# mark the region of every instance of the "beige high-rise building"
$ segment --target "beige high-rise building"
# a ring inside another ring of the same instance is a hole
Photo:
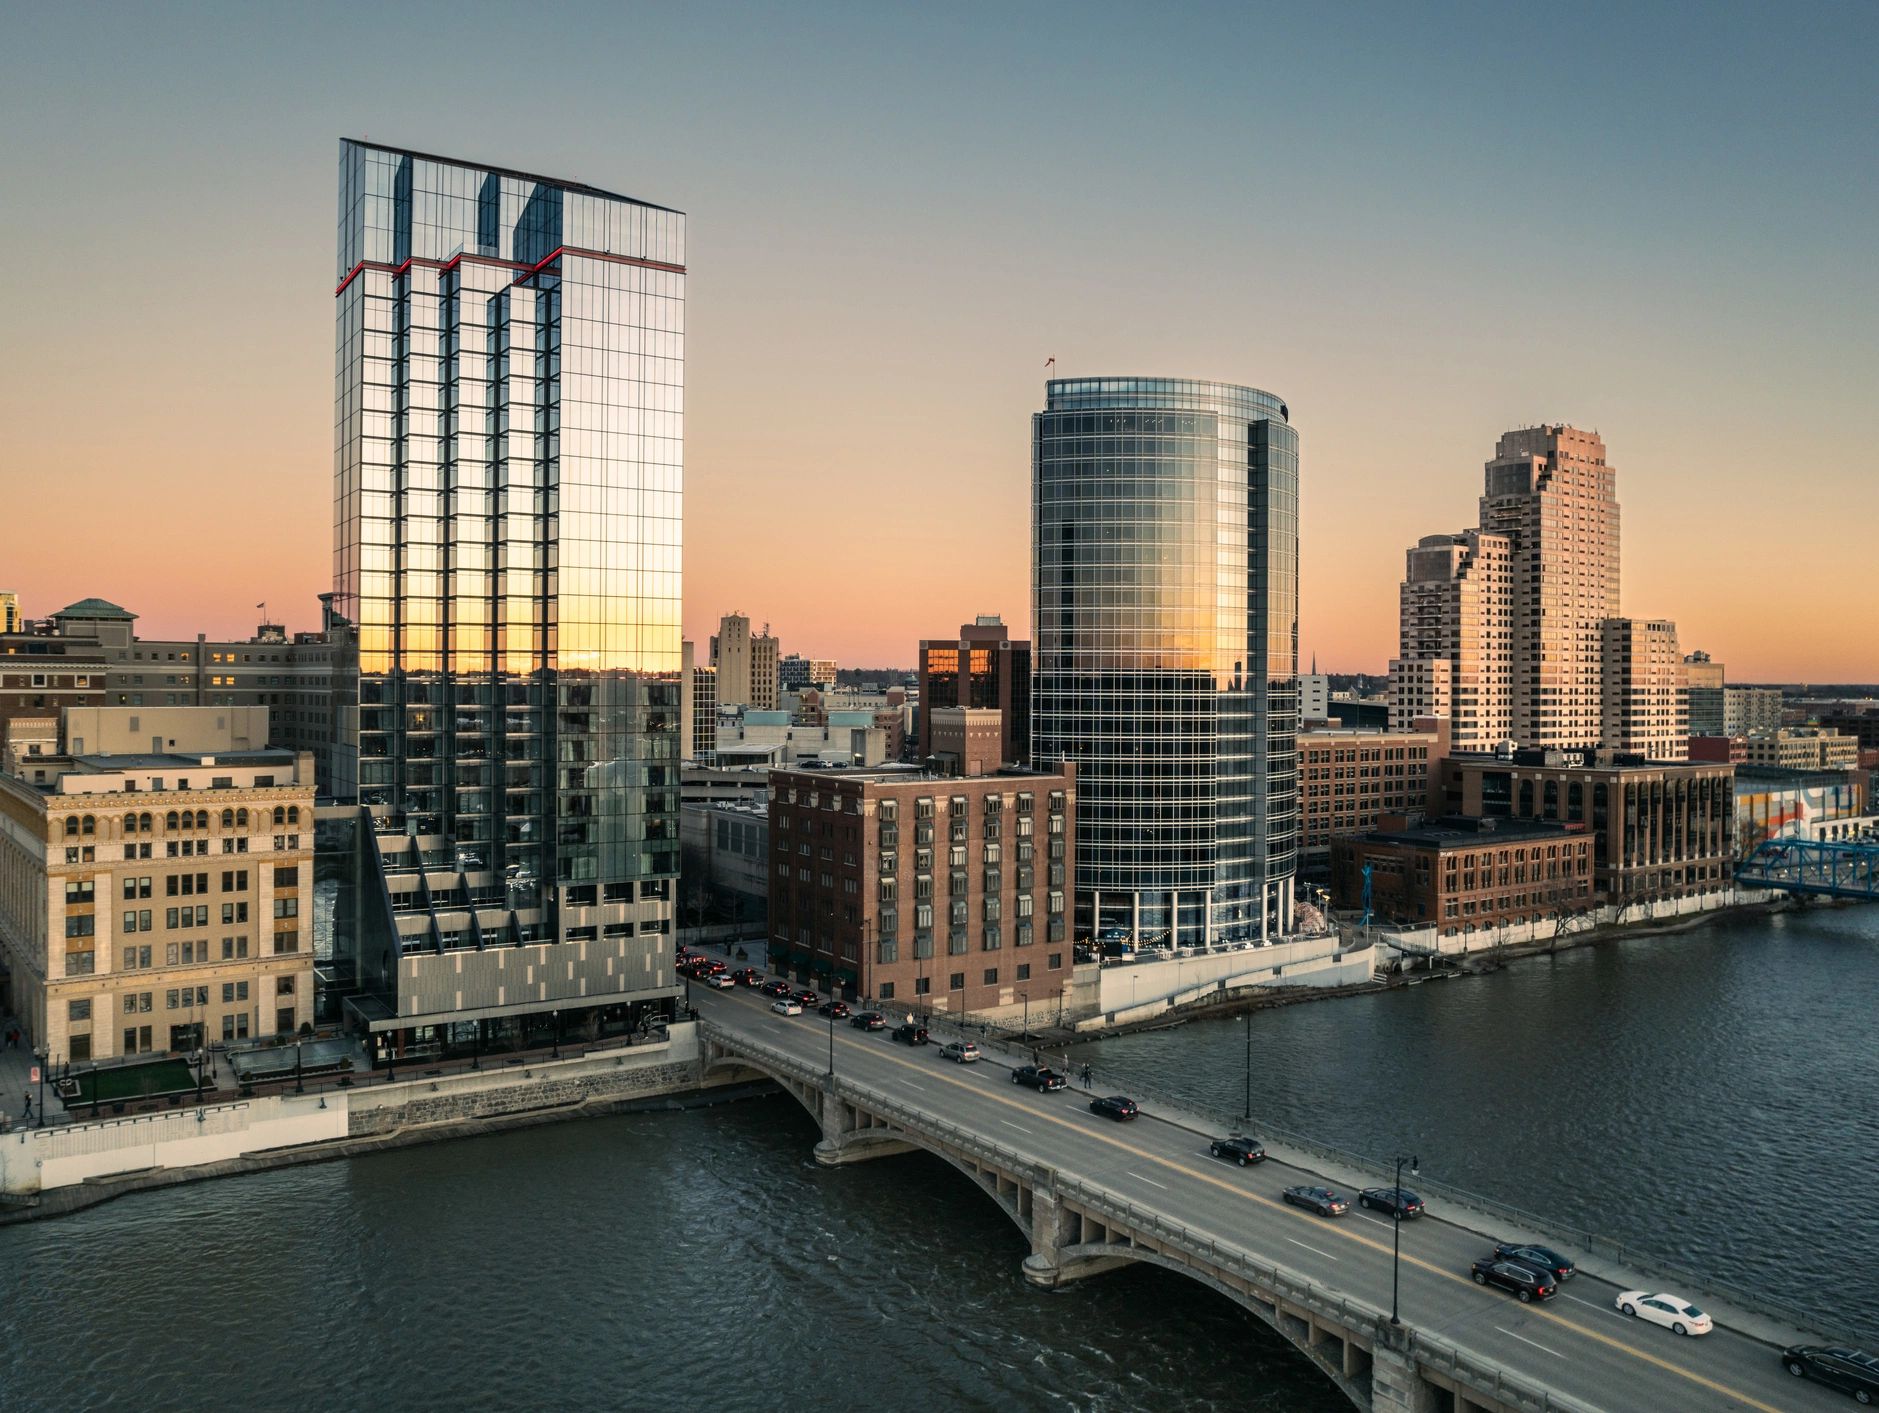
[[[83,1063],[296,1033],[314,1019],[312,920],[314,765],[309,752],[221,749],[62,757],[42,782],[0,776],[0,1006],[21,1017],[31,1047],[57,1061]]]
[[[1601,742],[1615,750],[1639,753],[1653,760],[1687,760],[1689,727],[1683,663],[1674,622],[1610,617],[1603,622],[1601,651],[1603,683]]]
[[[1603,726],[1602,621],[1620,615],[1620,517],[1613,472],[1600,437],[1561,424],[1549,424],[1503,434],[1486,469],[1486,488],[1480,502],[1481,530],[1507,535],[1513,546],[1512,737],[1525,747],[1578,749],[1597,745]]]
[[[763,634],[753,635],[749,618],[739,613],[722,617],[719,633],[712,638],[712,661],[717,671],[717,698],[720,705],[743,706],[758,710],[777,710],[780,699],[780,643],[769,632],[766,624]]]
[[[1402,730],[1417,716],[1447,716],[1457,750],[1489,749],[1509,740],[1524,748],[1584,750],[1603,744],[1664,759],[1685,759],[1688,709],[1673,623],[1620,616],[1620,516],[1614,478],[1601,438],[1561,423],[1510,431],[1501,437],[1486,469],[1480,528],[1423,538],[1410,552],[1401,594],[1401,649],[1391,665],[1391,722]]]
[[[1391,664],[1391,729],[1408,730],[1417,718],[1442,717],[1454,722],[1455,741],[1462,749],[1488,749],[1510,737],[1513,616],[1510,571],[1514,546],[1506,536],[1469,529],[1459,534],[1426,536],[1407,553],[1406,575],[1400,591],[1400,658]]]

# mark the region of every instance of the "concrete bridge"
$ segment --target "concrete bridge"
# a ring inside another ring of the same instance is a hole
[[[1359,1408],[1380,1413],[1591,1413],[1602,1410],[1838,1408],[1841,1399],[1782,1372],[1777,1347],[1800,1333],[1751,1319],[1696,1340],[1626,1318],[1613,1307],[1618,1285],[1582,1270],[1550,1304],[1527,1306],[1470,1282],[1470,1261],[1490,1249],[1491,1237],[1442,1210],[1403,1225],[1399,1323],[1392,1323],[1392,1225],[1365,1212],[1329,1221],[1283,1204],[1278,1193],[1288,1185],[1326,1181],[1277,1152],[1264,1164],[1242,1170],[1211,1157],[1204,1124],[1169,1111],[1123,1126],[1091,1114],[1082,1090],[1042,1095],[1012,1087],[1010,1070],[992,1062],[966,1067],[817,1016],[777,1017],[758,997],[742,992],[701,997],[701,1060],[706,1078],[766,1074],[804,1106],[822,1129],[814,1156],[829,1167],[920,1149],[948,1162],[1004,1211],[1028,1245],[1022,1268],[1026,1280],[1046,1289],[1141,1262],[1208,1284],[1288,1340]],[[1707,1306],[1705,1292],[1660,1283]],[[1531,1241],[1533,1233],[1503,1230],[1497,1236]]]

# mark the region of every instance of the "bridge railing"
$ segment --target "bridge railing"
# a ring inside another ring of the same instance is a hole
[[[1387,1324],[1387,1313],[1377,1307],[1337,1294],[1208,1231],[1186,1226],[1094,1184],[918,1108],[869,1085],[835,1075],[835,1092],[909,1133],[942,1143],[1013,1176],[1021,1175],[1133,1235],[1176,1250],[1198,1268],[1203,1264],[1259,1287],[1289,1304],[1350,1330],[1377,1331]],[[1557,1397],[1436,1336],[1416,1330],[1412,1358],[1513,1408],[1541,1413],[1593,1413],[1585,1405]],[[704,1036],[801,1079],[825,1084],[827,1072],[785,1050],[741,1036],[707,1021],[701,1023]]]
[[[1668,1285],[1683,1284],[1692,1293],[1836,1342],[1865,1346],[1879,1341],[1879,1331],[1832,1327],[1826,1314],[1715,1277],[1659,1251],[1552,1218],[1461,1187],[1420,1176],[1413,1183],[1418,1194],[1505,1224],[1538,1239]],[[1245,1131],[1325,1163],[1335,1164],[1387,1185],[1394,1181],[1395,1167],[1391,1162],[1322,1142],[1307,1135],[1256,1119],[1251,1123],[1187,1098],[1130,1081],[1123,1088],[1146,1108],[1176,1119],[1184,1115],[1224,1133]],[[1029,1063],[1034,1045],[1018,1036],[934,1016],[934,1026],[949,1026],[989,1047],[995,1047],[1013,1063]],[[800,1071],[804,1063],[777,1051],[781,1061]],[[745,1045],[739,1036],[726,1032],[732,1044]]]
[[[1269,1291],[1296,1308],[1307,1310],[1348,1330],[1381,1331],[1387,1327],[1387,1311],[1326,1290],[1290,1270],[1262,1260],[1243,1247],[1180,1223],[1072,1177],[1057,1175],[1056,1192],[1112,1222]],[[1442,1371],[1457,1382],[1491,1395],[1508,1406],[1551,1413],[1591,1413],[1583,1404],[1551,1394],[1425,1330],[1413,1330],[1413,1360]]]

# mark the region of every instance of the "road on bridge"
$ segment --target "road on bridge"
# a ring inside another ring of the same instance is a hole
[[[1282,1203],[1281,1189],[1296,1184],[1341,1185],[1274,1159],[1243,1169],[1210,1156],[1209,1138],[1145,1109],[1138,1120],[1125,1124],[1091,1113],[1081,1088],[1044,1095],[1013,1086],[1008,1068],[991,1058],[971,1066],[938,1059],[938,1045],[911,1048],[839,1021],[833,1028],[837,1077],[881,1091],[903,1105],[973,1132],[1026,1158],[1289,1270],[1332,1293],[1390,1309],[1392,1224],[1353,1205],[1348,1216],[1329,1220]],[[1511,1295],[1472,1284],[1469,1264],[1492,1247],[1482,1234],[1426,1214],[1403,1224],[1400,1305],[1404,1325],[1430,1332],[1592,1409],[1657,1413],[1748,1408],[1768,1413],[1848,1407],[1850,1399],[1786,1374],[1774,1347],[1719,1324],[1708,1336],[1688,1337],[1626,1317],[1613,1306],[1619,1287],[1580,1272],[1547,1304],[1521,1305]],[[742,988],[698,996],[697,1007],[707,1019],[786,1052],[819,1074],[829,1064],[829,1023],[811,1012],[792,1018],[771,1013],[768,1000]],[[1704,1291],[1672,1288],[1702,1306]]]

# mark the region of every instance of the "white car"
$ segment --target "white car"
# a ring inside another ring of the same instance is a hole
[[[1626,1291],[1619,1294],[1614,1303],[1621,1313],[1671,1328],[1676,1334],[1694,1336],[1706,1334],[1713,1328],[1713,1319],[1683,1297],[1665,1293],[1653,1293],[1645,1291]]]
[[[705,984],[716,989],[729,989],[735,987],[736,983],[730,975],[725,973],[716,973],[705,978]]]
[[[788,1016],[799,1016],[804,1013],[802,1006],[794,1000],[789,998],[782,998],[773,1002],[771,1010],[778,1014]]]

